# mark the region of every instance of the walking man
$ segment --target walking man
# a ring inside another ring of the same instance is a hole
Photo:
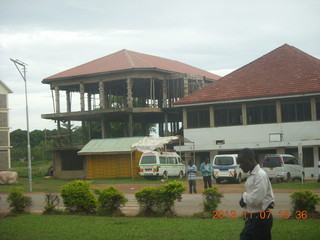
[[[245,173],[250,173],[245,183],[245,188],[246,190],[243,194],[241,199],[239,203],[241,207],[245,209],[244,216],[246,220],[245,225],[240,235],[240,240],[271,240],[271,230],[273,222],[273,218],[270,209],[274,208],[274,196],[271,184],[269,179],[265,171],[261,169],[259,165],[256,161],[255,154],[253,150],[246,148],[239,152],[237,162]]]
[[[189,187],[189,191],[191,195],[193,193],[191,192],[197,193],[196,186],[196,175],[197,169],[196,164],[195,166],[191,160],[188,161],[187,171],[186,171],[188,175]]]
[[[204,189],[211,188],[212,188],[212,173],[213,169],[212,166],[209,161],[209,158],[205,158],[203,163],[200,166],[200,170],[202,174],[204,183]]]

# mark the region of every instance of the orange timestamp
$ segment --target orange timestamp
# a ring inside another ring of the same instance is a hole
[[[274,213],[273,211],[267,210],[266,211],[262,211],[255,213],[251,211],[243,211],[241,216],[245,219],[270,219]],[[286,219],[292,218],[299,219],[307,219],[308,215],[307,211],[295,211],[295,214],[291,215],[289,210],[281,210],[277,212],[279,217],[279,218]],[[237,213],[235,210],[227,211],[229,210],[225,211],[219,210],[221,211],[215,211],[211,212],[213,213],[212,219],[221,219],[226,218],[233,219],[237,218]]]

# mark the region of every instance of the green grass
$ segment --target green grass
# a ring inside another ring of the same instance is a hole
[[[115,218],[88,216],[55,215],[49,216],[31,214],[14,217],[1,220],[0,229],[0,235],[2,240],[11,239],[27,240],[31,239],[36,240],[65,239],[63,240],[74,239],[107,239],[118,240],[128,239],[136,240],[151,239],[155,240],[160,239],[174,240],[175,239],[195,239],[199,240],[204,239],[213,239],[226,240],[239,239],[239,235],[245,222],[241,219],[225,219],[219,220],[187,218]],[[275,219],[273,226],[273,239],[289,240],[298,239],[318,239],[320,232],[319,224],[320,220],[314,220],[310,219],[304,220],[293,220]]]
[[[320,188],[320,183],[316,182],[316,180],[313,181],[315,182],[303,182],[305,183],[297,182],[285,182],[274,184],[272,184],[272,186],[275,190],[276,188],[279,189],[315,189]]]

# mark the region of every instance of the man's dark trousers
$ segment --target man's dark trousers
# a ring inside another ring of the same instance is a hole
[[[196,186],[196,180],[189,180],[189,192],[192,193],[192,192],[197,193]]]
[[[212,188],[212,176],[203,176],[204,184],[204,188],[206,189],[209,188],[207,187]]]
[[[265,216],[264,220],[260,218],[260,213],[253,213],[251,218],[251,213],[246,215],[247,217],[250,216],[245,222],[245,226],[240,235],[240,240],[270,240],[272,239],[271,234],[271,230],[273,222],[273,219],[272,214],[265,214],[267,215],[261,214],[261,216]]]

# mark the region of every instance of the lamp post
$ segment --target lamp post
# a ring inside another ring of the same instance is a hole
[[[31,156],[30,137],[29,127],[29,123],[28,104],[27,88],[26,73],[26,68],[27,64],[19,60],[14,60],[10,58],[10,60],[14,63],[16,67],[23,79],[25,83],[25,92],[26,110],[26,114],[27,132],[27,143],[28,161],[28,169],[29,185],[29,189],[31,193],[32,191],[32,175]],[[23,67],[22,68],[22,69],[19,68]]]

